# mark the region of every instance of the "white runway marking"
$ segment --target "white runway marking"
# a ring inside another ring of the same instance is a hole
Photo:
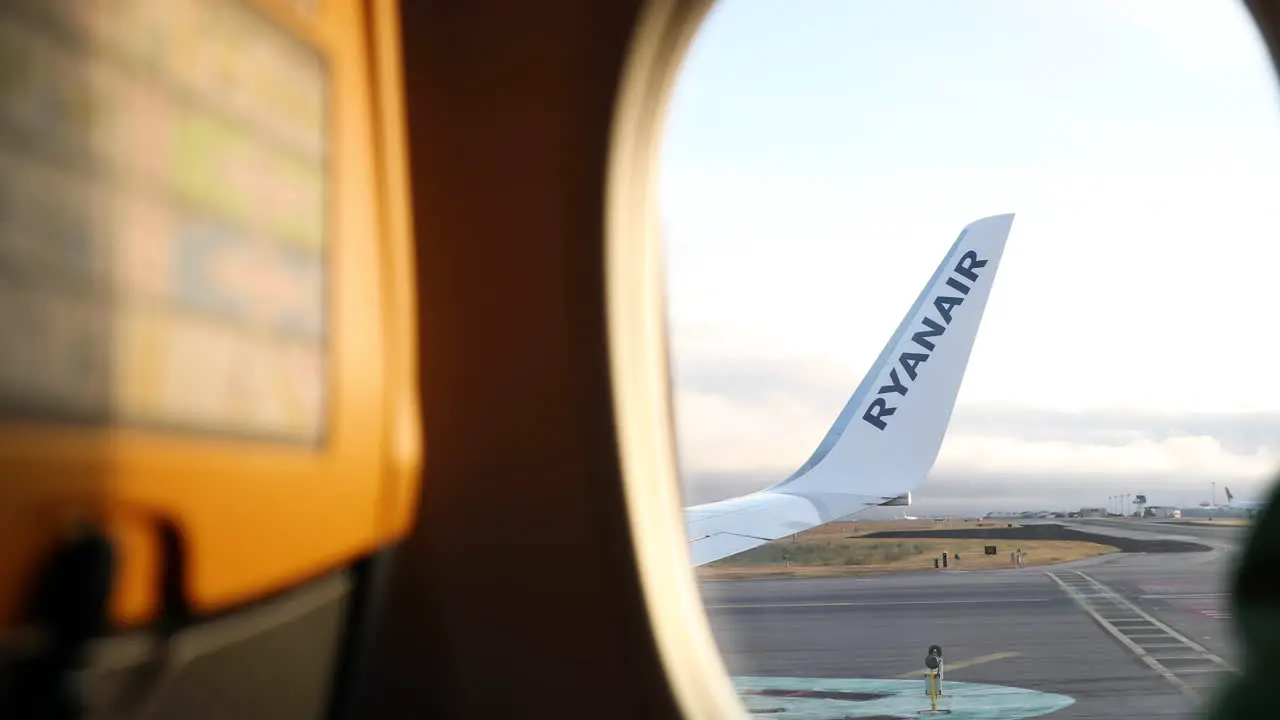
[[[1060,573],[1045,572],[1105,630],[1129,649],[1140,659],[1186,695],[1199,698],[1202,692],[1218,684],[1216,674],[1235,670],[1225,660],[1142,610],[1108,586],[1080,571]],[[1202,676],[1210,676],[1207,683]]]

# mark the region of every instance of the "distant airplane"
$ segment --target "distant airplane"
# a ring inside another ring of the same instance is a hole
[[[1233,508],[1245,510],[1251,515],[1256,511],[1262,509],[1266,503],[1254,501],[1236,501],[1228,486],[1224,486],[1227,498],[1227,506]]]
[[[911,492],[935,463],[1014,217],[1008,214],[977,220],[964,228],[812,456],[789,477],[759,492],[684,509],[693,564],[702,565],[873,507],[911,505]]]

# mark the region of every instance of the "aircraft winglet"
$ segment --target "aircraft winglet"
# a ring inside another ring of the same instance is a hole
[[[757,493],[685,509],[694,565],[704,564],[878,505],[909,505],[911,489],[924,479],[938,455],[1013,220],[1012,213],[977,220],[964,228],[812,456],[788,478]]]

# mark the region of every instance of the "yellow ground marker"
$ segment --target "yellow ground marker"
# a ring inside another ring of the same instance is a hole
[[[947,662],[943,665],[946,671],[954,671],[981,664],[1020,656],[1024,653],[1016,651],[1006,651],[986,655],[956,662]],[[912,679],[924,676],[927,671],[922,669],[896,676],[896,679]]]

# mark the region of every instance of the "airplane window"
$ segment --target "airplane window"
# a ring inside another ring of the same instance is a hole
[[[1255,366],[1272,348],[1266,311],[1279,252],[1280,208],[1270,197],[1280,181],[1275,78],[1255,26],[1239,3],[1162,0],[982,0],[967,3],[722,0],[707,18],[685,61],[670,106],[660,177],[676,430],[690,550],[713,631],[744,704],[774,717],[908,717],[937,704],[961,717],[1153,717],[1188,713],[1239,666],[1225,582],[1269,476],[1280,464],[1280,378]],[[926,695],[926,658],[939,646],[940,697]]]

